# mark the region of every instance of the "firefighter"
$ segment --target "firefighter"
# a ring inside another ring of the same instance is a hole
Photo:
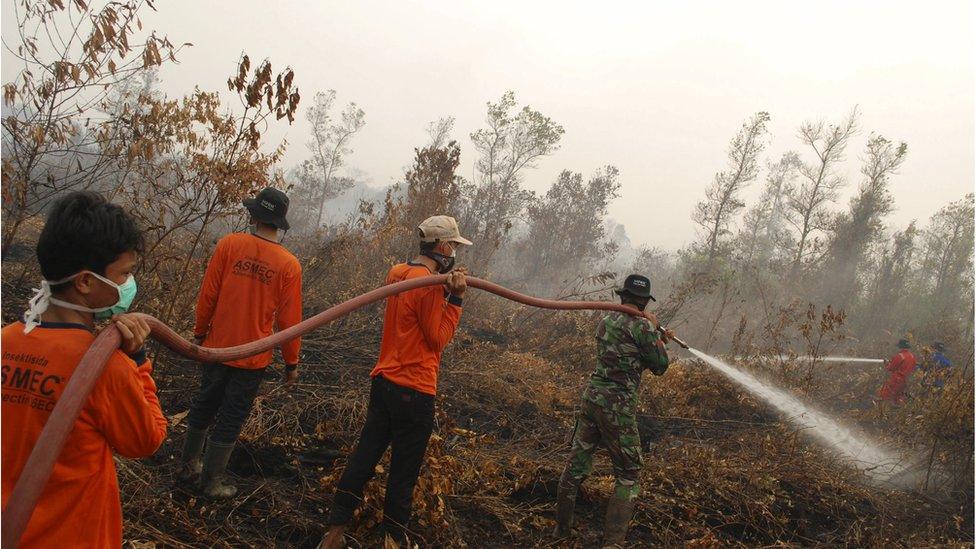
[[[879,395],[882,401],[900,404],[904,403],[906,398],[905,391],[908,380],[917,364],[915,355],[911,352],[911,345],[907,339],[901,339],[898,343],[898,352],[886,362],[885,369],[890,375],[880,390]]]
[[[454,268],[457,250],[472,243],[461,236],[455,218],[437,214],[419,224],[419,254],[411,260],[392,266],[386,278],[387,285],[436,273],[449,273],[445,286],[430,286],[409,291],[387,298],[379,357],[371,375],[371,387],[364,427],[337,486],[329,521],[330,527],[320,546],[329,549],[342,548],[344,533],[362,499],[364,486],[374,475],[376,465],[388,447],[392,447],[383,516],[383,528],[387,536],[399,545],[405,542],[412,504],[412,496],[434,422],[434,406],[441,353],[451,340],[460,320],[466,284],[466,270]]]
[[[287,215],[289,200],[282,191],[270,187],[264,189],[254,198],[243,200],[251,226],[250,232],[228,234],[218,242],[207,268],[198,298],[194,333],[196,342],[205,347],[219,348],[236,346],[269,336],[275,329],[284,330],[300,322],[302,318],[302,269],[296,257],[280,243],[283,232],[289,229]],[[188,429],[183,448],[179,478],[188,482],[197,478],[202,493],[215,498],[226,498],[236,495],[236,487],[224,480],[224,472],[238,437],[252,407],[267,368],[272,361],[272,349],[257,355],[224,363],[201,364],[201,384],[187,416]],[[297,379],[301,340],[296,338],[280,346],[285,365],[285,381],[290,384]]]
[[[123,338],[119,349],[113,352],[79,415],[21,537],[19,547],[122,547],[122,511],[114,456],[141,458],[151,456],[165,440],[168,422],[162,412],[143,343],[151,330],[145,321],[126,313],[136,294],[137,286],[133,271],[144,242],[141,232],[127,211],[92,192],[73,192],[53,203],[35,249],[43,280],[23,320],[4,327],[0,339],[2,347],[2,504],[5,509],[30,454],[80,360],[95,340],[95,320],[111,318]]]
[[[670,331],[659,333],[657,319],[651,314],[632,315],[614,311],[604,317],[597,330],[597,366],[583,392],[569,460],[562,473],[557,490],[557,523],[556,536],[562,538],[571,535],[576,495],[581,484],[591,471],[594,452],[601,446],[607,450],[612,461],[615,478],[615,488],[606,511],[604,541],[606,545],[623,544],[639,490],[638,480],[642,464],[641,448],[636,419],[637,393],[643,370],[649,369],[656,375],[663,375],[670,363],[665,344],[672,335]],[[622,288],[616,291],[623,304],[634,308],[635,312],[642,312],[653,298],[650,291],[650,281],[644,276],[633,274],[627,277]]]
[[[940,391],[944,387],[945,381],[951,370],[951,362],[945,354],[945,344],[937,341],[932,343],[933,354],[921,364],[924,374],[924,381],[926,385]]]

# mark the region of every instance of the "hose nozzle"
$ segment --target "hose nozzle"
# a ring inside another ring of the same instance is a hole
[[[672,337],[668,338],[676,343],[682,348],[687,350],[690,347],[680,339],[674,336],[670,336]],[[661,334],[665,334],[666,329],[662,326],[658,326],[658,330]]]

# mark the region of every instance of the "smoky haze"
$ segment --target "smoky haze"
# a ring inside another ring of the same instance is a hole
[[[265,143],[289,142],[281,167],[288,169],[307,157],[308,124],[303,115],[316,91],[335,89],[339,107],[353,100],[366,112],[366,125],[355,138],[345,167],[375,187],[400,181],[416,147],[425,144],[427,123],[447,115],[457,118],[453,134],[462,147],[460,174],[472,179],[475,157],[468,134],[484,125],[486,103],[513,89],[520,105],[530,105],[566,128],[558,151],[524,174],[524,187],[543,194],[564,168],[588,175],[608,163],[620,168],[620,197],[610,204],[609,217],[625,225],[632,242],[675,251],[697,235],[689,216],[716,172],[723,170],[728,143],[744,120],[757,111],[770,112],[769,143],[763,158],[773,160],[789,148],[809,157],[796,136],[800,123],[810,120],[836,121],[859,105],[861,132],[851,140],[841,171],[848,181],[835,206],[844,208],[860,180],[858,159],[871,132],[908,144],[910,154],[890,186],[896,204],[889,226],[900,230],[913,219],[923,220],[972,189],[974,159],[972,6],[967,2],[936,2],[920,12],[915,4],[822,2],[800,11],[780,2],[693,2],[619,5],[613,8],[589,4],[502,2],[487,3],[277,2],[163,2],[142,21],[177,42],[193,42],[179,57],[180,63],[162,68],[160,88],[175,98],[197,85],[206,90],[226,90],[226,81],[241,53],[271,60],[276,69],[291,65],[304,100],[294,125],[273,124]],[[747,204],[759,196],[765,172],[742,193]],[[19,68],[5,51],[3,75],[8,82]],[[12,6],[4,3],[4,36],[11,36]]]

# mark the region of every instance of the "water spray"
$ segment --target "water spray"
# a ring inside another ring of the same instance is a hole
[[[757,358],[760,360],[766,359],[771,360],[788,361],[792,360],[831,363],[874,363],[881,364],[885,363],[885,359],[838,356],[809,356],[805,355],[795,356],[781,354],[767,357],[734,356],[732,359],[737,361],[746,360]]]
[[[789,420],[808,433],[826,444],[873,481],[884,483],[892,482],[908,470],[910,464],[894,456],[873,442],[865,435],[854,432],[822,413],[806,405],[785,391],[763,382],[751,375],[701,351],[690,347],[689,352],[751,393],[773,406]],[[878,359],[862,359],[872,361]]]
[[[870,363],[877,363],[882,364],[886,361],[884,359],[838,356],[813,357],[811,356],[796,356],[795,360],[802,360],[826,362],[851,363],[853,362]],[[778,355],[774,358],[785,361],[786,360],[790,360],[794,358],[787,355]]]
[[[909,464],[887,452],[863,434],[855,433],[824,414],[806,405],[785,391],[763,382],[749,374],[705,353],[691,347],[681,339],[671,336],[671,340],[751,393],[774,407],[792,422],[833,449],[843,458],[874,482],[891,483],[908,470]],[[884,363],[883,359],[861,358],[837,356],[817,358],[825,362],[855,362]],[[660,334],[667,334],[664,326],[657,326]],[[792,357],[779,354],[778,359],[786,360]],[[799,359],[813,359],[813,357],[795,357]]]

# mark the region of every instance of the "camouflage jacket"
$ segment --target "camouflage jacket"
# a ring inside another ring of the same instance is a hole
[[[598,365],[591,377],[583,395],[584,399],[604,407],[618,404],[635,405],[642,371],[647,367],[656,375],[662,375],[667,369],[669,361],[666,351],[659,345],[659,335],[650,322],[644,318],[617,312],[613,312],[605,316],[598,329],[597,338]]]

